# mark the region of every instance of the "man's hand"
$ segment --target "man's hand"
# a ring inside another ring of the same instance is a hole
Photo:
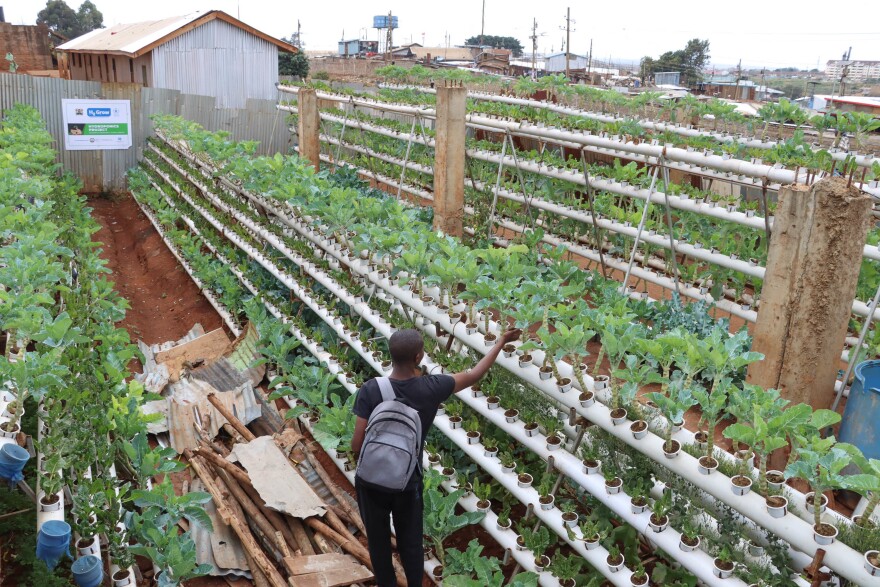
[[[502,349],[503,345],[518,339],[522,333],[522,329],[513,329],[507,331],[500,336],[498,341],[478,363],[475,367],[468,371],[452,375],[455,381],[454,392],[470,387],[480,380],[494,363]]]
[[[499,340],[499,344],[506,344],[514,341],[519,339],[522,334],[522,329],[514,329],[508,330],[501,335]]]

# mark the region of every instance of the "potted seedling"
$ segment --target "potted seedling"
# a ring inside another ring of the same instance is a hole
[[[441,474],[451,480],[455,477],[456,472],[454,466],[454,460],[451,454],[443,454],[440,461],[441,467]]]
[[[464,511],[460,514],[456,513],[458,503],[464,492],[459,489],[447,494],[438,487],[426,485],[424,496],[424,532],[434,546],[434,550],[441,567],[445,564],[446,558],[445,542],[449,536],[468,525],[479,523],[486,514],[482,512],[472,512]],[[438,576],[443,576],[441,568]],[[435,575],[438,569],[434,569]]]
[[[548,511],[553,509],[555,499],[552,492],[554,481],[553,475],[549,472],[545,472],[536,488],[539,494],[539,505],[542,510]]]
[[[525,407],[521,410],[520,414],[525,425],[524,428],[526,435],[529,437],[536,436],[539,432],[539,426],[538,422],[539,414],[534,408]]]
[[[461,402],[455,399],[450,398],[446,403],[446,412],[449,417],[449,424],[451,429],[457,429],[462,427],[463,420],[461,416],[463,408]]]
[[[465,425],[467,440],[467,444],[476,444],[480,442],[481,434],[480,432],[481,424],[478,417],[474,416],[469,418]]]
[[[597,548],[605,534],[601,531],[601,527],[596,521],[589,518],[586,518],[580,523],[581,537],[587,550],[591,550]]]
[[[472,490],[472,486],[469,480],[469,472],[462,472],[457,475],[455,487],[464,491],[464,497],[470,496]]]
[[[660,382],[662,378],[650,365],[642,361],[638,355],[628,354],[623,357],[624,368],[612,370],[612,392],[611,403],[612,411],[610,415],[616,425],[626,420],[628,413],[628,407],[634,402],[639,389],[644,385]],[[648,429],[647,424],[644,420],[635,422],[630,427],[636,439],[646,436]],[[622,386],[616,382],[623,380]]]
[[[557,553],[553,558],[549,568],[550,572],[557,578],[561,587],[574,587],[576,584],[576,578],[581,571],[585,563],[584,559],[580,555],[576,553],[567,556]]]
[[[714,456],[714,439],[716,426],[724,415],[728,395],[733,386],[730,378],[726,377],[713,384],[713,389],[710,391],[699,385],[693,387],[693,395],[701,409],[701,424],[705,424],[707,429],[706,446],[706,454],[698,459],[698,468],[700,473],[708,475],[718,468],[718,462]]]
[[[511,452],[505,450],[499,453],[499,460],[502,468],[505,473],[513,473],[516,468],[516,462]]]
[[[582,443],[579,450],[584,473],[587,474],[597,474],[601,466],[601,462],[598,458],[597,453],[594,447],[587,443]]]
[[[681,444],[672,438],[673,434],[682,427],[685,412],[696,403],[689,388],[685,387],[683,377],[679,374],[668,383],[667,396],[660,392],[653,392],[646,395],[658,408],[666,420],[666,426],[664,430],[665,441],[663,447],[664,454],[668,458],[675,458],[680,453]]]
[[[500,512],[497,517],[497,527],[501,530],[506,530],[510,529],[511,525],[510,514],[510,505],[505,505]]]
[[[859,474],[847,477],[847,488],[859,493],[867,500],[867,504],[861,515],[853,518],[860,528],[874,528],[872,517],[880,500],[880,460],[866,457],[859,451],[853,451],[851,458],[860,470]]]
[[[560,361],[567,357],[571,360],[574,377],[577,381],[582,394],[581,401],[592,399],[592,392],[589,391],[583,378],[583,373],[581,369],[582,359],[588,355],[587,344],[595,335],[594,331],[585,329],[582,323],[571,326],[563,321],[555,321],[554,326],[554,332],[550,336],[549,346],[555,349],[554,361]],[[556,381],[558,390],[563,393],[570,388],[570,382],[564,378]]]
[[[636,568],[631,576],[631,585],[635,587],[646,585],[648,584],[649,578],[645,569],[641,562],[637,564]]]
[[[605,480],[606,491],[610,494],[618,494],[622,489],[622,479],[616,475],[615,471],[609,470],[604,470],[603,473]]]
[[[713,562],[713,574],[720,579],[725,579],[730,577],[735,569],[736,564],[732,559],[732,555],[727,546],[721,548]]]
[[[519,472],[517,478],[518,486],[521,488],[526,488],[531,487],[533,480],[533,476],[525,470],[525,467],[522,467]]]
[[[656,499],[652,507],[652,514],[649,520],[649,526],[654,532],[658,533],[663,531],[669,526],[669,519],[668,515],[672,505],[672,490],[666,489],[659,498]]]
[[[440,464],[441,458],[439,451],[435,445],[428,443],[426,446],[426,450],[428,457],[429,464],[433,465],[432,466]]]
[[[554,416],[546,416],[541,418],[541,424],[546,436],[546,446],[549,451],[554,451],[560,448],[563,444],[563,439],[561,435],[561,427],[558,418]]]
[[[810,407],[804,404],[793,406],[783,411],[782,409],[787,402],[779,397],[778,390],[767,390],[747,384],[742,391],[735,392],[731,397],[732,405],[743,407],[735,410],[738,421],[725,429],[724,436],[736,442],[746,444],[757,457],[759,470],[758,491],[766,498],[770,496],[767,476],[767,464],[770,453],[787,445],[786,435],[792,426],[809,419],[809,415],[812,411]],[[743,481],[737,484],[735,476],[732,480],[734,494],[743,495],[748,491],[740,488],[750,486],[751,480],[742,475],[737,476],[749,480],[748,485]]]
[[[484,512],[488,512],[491,506],[490,498],[492,491],[491,483],[481,483],[476,477],[473,482],[473,493],[478,499],[476,506],[479,511]]]
[[[492,458],[497,456],[498,450],[498,440],[493,437],[488,436],[482,439],[482,443],[484,448],[484,456],[488,458]]]
[[[537,528],[522,528],[520,532],[520,537],[525,548],[531,551],[535,555],[534,563],[537,572],[541,572],[545,568],[549,566],[551,560],[544,554],[551,543],[551,536],[549,531],[546,526],[541,525]]]
[[[680,539],[679,548],[685,552],[692,552],[699,548],[701,541],[699,524],[698,524],[689,518],[682,523],[682,533]]]
[[[617,545],[611,545],[608,549],[608,554],[606,558],[606,562],[611,573],[619,572],[624,567],[624,557]]]
[[[501,399],[501,405],[506,408],[504,413],[505,419],[507,423],[513,423],[517,421],[519,417],[519,411],[515,406],[519,405],[519,396],[513,390],[509,390],[502,392]]]
[[[833,526],[822,522],[821,517],[826,501],[823,494],[827,491],[848,487],[847,477],[840,473],[852,461],[850,445],[836,444],[833,437],[823,439],[816,437],[808,445],[799,448],[798,460],[786,469],[787,476],[800,478],[808,482],[812,490],[812,499],[807,499],[807,506],[812,508],[814,520],[814,540],[821,545],[827,545],[833,542],[839,530]]]
[[[565,525],[572,529],[577,526],[579,516],[577,512],[577,503],[572,500],[561,503],[560,509],[562,510],[562,519]]]

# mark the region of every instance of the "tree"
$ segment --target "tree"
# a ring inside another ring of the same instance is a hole
[[[46,7],[37,14],[37,24],[44,24],[53,32],[66,39],[73,39],[93,30],[103,27],[103,15],[90,0],[85,0],[77,13],[63,0],[47,0]]]
[[[522,56],[523,48],[519,40],[513,37],[507,36],[483,35],[477,35],[465,40],[465,45],[473,45],[490,46],[497,49],[509,49],[512,53],[513,58]]]
[[[304,49],[304,45],[301,41],[297,42],[298,34],[294,33],[288,38],[282,38],[281,40],[296,47],[299,51],[295,54],[284,52],[279,52],[279,75],[284,75],[295,76],[304,79],[308,76],[309,70],[309,63]]]
[[[647,56],[642,59],[641,66],[641,76],[648,77],[656,72],[673,71],[681,72],[683,84],[693,84],[701,80],[701,70],[709,60],[709,40],[691,39],[683,49],[675,51],[668,51],[664,53],[657,59]]]

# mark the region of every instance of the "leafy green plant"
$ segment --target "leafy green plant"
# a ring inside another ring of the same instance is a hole
[[[654,402],[668,422],[665,431],[665,438],[664,449],[668,452],[673,451],[672,432],[675,426],[679,426],[683,423],[684,413],[696,403],[689,388],[684,385],[683,376],[673,377],[667,388],[668,396],[660,392],[647,393],[645,397]]]
[[[813,502],[814,524],[817,529],[821,525],[822,499],[824,492],[834,489],[848,487],[847,477],[840,472],[850,464],[853,447],[842,443],[836,443],[834,437],[825,439],[815,438],[807,446],[803,446],[798,449],[799,457],[797,461],[787,467],[786,472],[787,476],[800,478],[808,482],[813,492]]]
[[[464,494],[464,490],[458,489],[447,494],[437,487],[426,487],[424,493],[424,522],[425,534],[431,541],[440,564],[445,566],[446,553],[445,542],[453,533],[471,524],[479,523],[485,515],[483,512],[463,512],[457,515],[456,508],[458,501]]]

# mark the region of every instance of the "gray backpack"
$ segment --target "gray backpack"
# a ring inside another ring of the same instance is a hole
[[[376,378],[381,392],[383,401],[376,406],[369,418],[359,459],[356,474],[359,482],[373,489],[389,492],[397,492],[402,491],[418,466],[421,456],[421,422],[418,411],[407,405],[397,398],[390,381],[387,377]]]

